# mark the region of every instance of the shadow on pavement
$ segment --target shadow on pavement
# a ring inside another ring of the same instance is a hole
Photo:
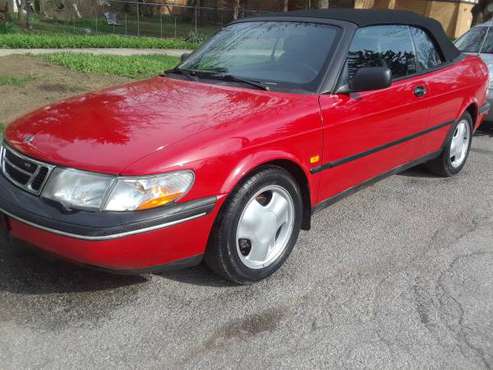
[[[180,270],[168,272],[156,273],[155,275],[159,276],[163,278],[178,282],[192,285],[212,287],[234,287],[239,286],[226,280],[222,278],[210,271],[207,267],[202,264],[196,267]]]
[[[0,244],[0,293],[5,292],[20,294],[39,295],[43,294],[58,293],[91,292],[107,290],[143,283],[148,280],[143,276],[116,275],[72,264],[37,251],[18,241],[7,243],[3,241]]]
[[[427,169],[425,165],[419,165],[403,172],[402,172],[396,175],[399,176],[407,177],[420,178],[437,178],[440,177],[432,173]]]
[[[493,122],[484,122],[479,128],[475,134],[475,136],[484,136],[493,137]]]
[[[68,262],[37,250],[21,241],[15,241],[8,243],[0,241],[0,293],[5,292],[17,294],[39,295],[55,293],[72,293],[95,292],[109,290],[143,284],[149,280],[149,275],[125,275],[102,271]],[[228,282],[213,273],[203,265],[181,270],[157,273],[153,275],[176,282],[199,286],[222,287],[231,287],[236,285]]]

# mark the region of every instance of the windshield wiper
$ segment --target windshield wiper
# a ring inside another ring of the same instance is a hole
[[[205,79],[206,78],[225,81],[230,82],[235,82],[245,84],[262,90],[269,91],[270,87],[258,81],[242,78],[237,76],[225,73],[212,73],[210,74],[204,74]]]
[[[176,66],[176,68],[169,70],[165,71],[164,74],[165,76],[169,74],[175,74],[182,75],[193,81],[197,81],[198,79],[197,75],[195,74],[193,70],[190,70],[178,68]]]
[[[166,74],[170,73],[183,75],[192,80],[196,81],[201,78],[220,80],[229,82],[233,82],[245,84],[262,90],[269,91],[270,87],[258,81],[243,78],[229,74],[217,69],[215,70],[207,70],[175,68],[165,72]]]

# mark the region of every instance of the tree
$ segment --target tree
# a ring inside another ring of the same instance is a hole
[[[283,3],[283,8],[284,12],[290,11],[289,10],[289,0],[284,0]]]
[[[24,20],[26,28],[31,29],[32,29],[32,23],[31,23],[33,8],[33,0],[15,0],[16,5],[18,12],[18,17],[19,21],[20,21]]]
[[[239,18],[240,8],[240,0],[233,0],[233,16],[234,20],[237,20]]]

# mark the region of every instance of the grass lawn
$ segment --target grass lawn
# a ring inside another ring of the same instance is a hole
[[[5,34],[0,34],[0,48],[150,48],[155,49],[159,48],[168,49],[192,49],[196,47],[196,44],[179,39],[165,39],[146,37],[140,37],[113,35],[84,35],[62,34],[42,34],[20,33],[7,33]]]
[[[157,75],[165,70],[170,69],[177,65],[179,61],[179,58],[168,56],[124,56],[102,55],[71,53],[57,53],[40,56],[42,59],[50,63],[60,65],[75,71],[86,73],[92,73],[107,74],[138,79],[149,77]]]
[[[0,75],[0,86],[13,86],[20,87],[24,86],[27,82],[31,81],[35,78],[33,77],[20,77],[8,75]],[[0,126],[1,128],[1,124],[0,122]]]

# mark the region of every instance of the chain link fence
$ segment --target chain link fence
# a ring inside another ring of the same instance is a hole
[[[114,34],[134,36],[144,36],[166,38],[180,38],[195,42],[200,42],[236,18],[267,14],[284,10],[305,9],[321,7],[322,2],[325,7],[354,7],[354,0],[222,0],[38,0],[15,0],[16,3],[23,4],[28,11],[22,11],[27,14],[29,27],[36,32],[83,34]]]
[[[45,4],[34,11],[31,22],[33,31],[55,33],[90,34],[116,34],[132,36],[144,36],[166,38],[183,38],[193,42],[200,42],[237,17],[239,18],[270,13],[270,11],[259,9],[249,9],[242,7],[236,9],[232,7],[202,6],[172,3],[145,2],[141,0],[97,0],[93,2],[95,6],[90,7],[82,0],[77,1],[66,1],[50,7]]]

